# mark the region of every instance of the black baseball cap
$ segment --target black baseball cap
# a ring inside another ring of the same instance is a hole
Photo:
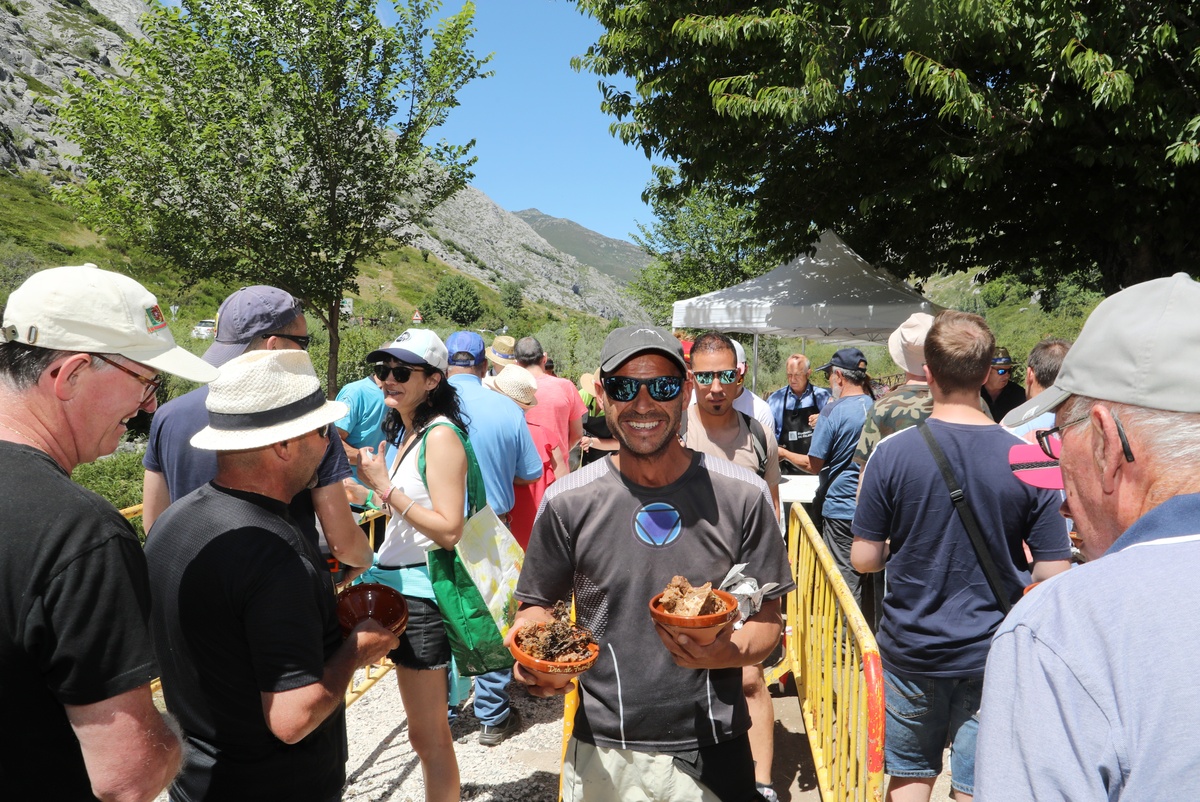
[[[666,357],[679,366],[681,375],[686,376],[687,368],[682,343],[667,330],[648,326],[631,326],[617,329],[608,334],[602,349],[600,369],[603,374],[610,374],[631,358],[644,353],[656,353]]]
[[[860,349],[851,347],[838,350],[827,364],[816,369],[820,372],[835,367],[845,370],[865,370],[867,366],[867,360]]]

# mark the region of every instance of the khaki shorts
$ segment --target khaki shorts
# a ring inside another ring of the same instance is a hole
[[[720,802],[719,797],[704,785],[676,768],[672,755],[665,753],[650,753],[599,747],[571,738],[567,746],[562,772],[562,802]]]

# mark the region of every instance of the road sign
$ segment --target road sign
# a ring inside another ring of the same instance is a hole
[[[419,310],[420,309],[415,309],[412,318],[412,323],[423,323],[423,318]]]

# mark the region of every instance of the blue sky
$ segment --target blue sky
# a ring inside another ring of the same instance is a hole
[[[651,162],[637,149],[623,144],[608,132],[612,119],[599,110],[601,97],[594,74],[573,72],[569,59],[586,51],[603,30],[593,18],[582,15],[574,4],[563,0],[477,0],[474,48],[478,56],[495,53],[489,66],[496,75],[469,85],[459,95],[461,106],[453,110],[440,135],[452,144],[476,139],[473,185],[509,212],[533,207],[551,216],[567,218],[607,236],[628,240],[637,223],[649,224],[654,216],[639,196],[651,177]],[[461,0],[445,0],[443,15],[461,9]],[[382,2],[381,17],[394,19],[390,2]]]

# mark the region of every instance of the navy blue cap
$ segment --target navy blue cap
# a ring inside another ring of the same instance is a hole
[[[829,363],[817,368],[819,372],[835,367],[845,370],[867,370],[867,361],[861,350],[852,347],[840,349],[834,354]]]

